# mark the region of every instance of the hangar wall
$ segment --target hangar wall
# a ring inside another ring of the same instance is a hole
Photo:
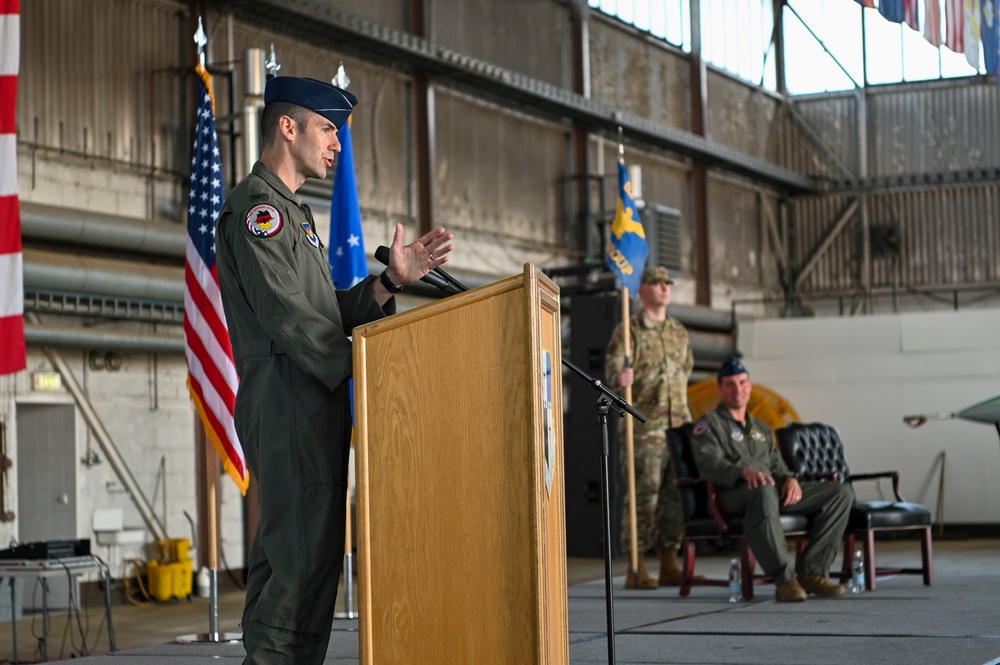
[[[903,425],[903,416],[958,411],[1000,393],[996,370],[1000,363],[1000,345],[994,332],[1000,324],[1000,310],[910,313],[838,318],[755,321],[740,323],[738,343],[753,382],[772,388],[790,401],[804,422],[820,421],[836,426],[841,432],[852,472],[900,470],[903,498],[929,506],[936,523],[943,518],[938,509],[942,465],[944,469],[943,521],[948,525],[995,526],[1000,494],[995,478],[1000,465],[997,431],[992,425],[962,420],[931,421],[916,430]],[[858,484],[859,495],[872,499],[880,498],[873,483]],[[884,484],[882,496],[891,496],[891,485]]]

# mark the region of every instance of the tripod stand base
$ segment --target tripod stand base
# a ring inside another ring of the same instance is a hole
[[[203,633],[178,636],[174,642],[181,643],[199,644],[202,643],[231,643],[242,642],[242,632],[237,631],[233,632]]]

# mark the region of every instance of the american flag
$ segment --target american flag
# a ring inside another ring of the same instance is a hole
[[[16,101],[19,64],[19,18],[20,0],[0,0],[0,338],[3,342],[3,350],[0,354],[0,375],[13,373],[26,369],[26,352],[23,311],[23,264],[20,226],[17,172]]]
[[[925,0],[924,5],[925,9],[923,34],[925,39],[932,45],[936,47],[940,47],[942,43],[941,32],[941,15],[940,0]]]
[[[227,472],[245,495],[249,480],[246,460],[235,430],[233,416],[238,380],[221,299],[216,261],[215,237],[218,214],[223,202],[223,180],[219,147],[215,128],[214,101],[211,91],[211,77],[200,64],[196,69],[198,76],[198,121],[193,153],[189,200],[185,280],[185,349],[187,360],[189,390],[207,435],[222,459]]]

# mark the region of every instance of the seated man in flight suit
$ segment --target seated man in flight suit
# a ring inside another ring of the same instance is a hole
[[[752,388],[747,369],[738,357],[732,355],[722,364],[717,377],[720,401],[716,409],[699,419],[693,430],[692,452],[701,477],[716,485],[723,510],[729,514],[745,514],[746,537],[765,574],[774,578],[778,602],[805,601],[808,593],[825,598],[840,597],[846,592],[844,586],[830,582],[828,575],[843,537],[854,496],[850,488],[840,483],[799,481],[788,469],[775,445],[772,431],[767,424],[746,412]],[[780,521],[781,513],[801,514],[810,517],[808,544],[796,566],[789,552]]]

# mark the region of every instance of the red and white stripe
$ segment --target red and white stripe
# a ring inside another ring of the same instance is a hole
[[[932,45],[936,47],[940,47],[942,43],[941,34],[941,15],[940,0],[925,0],[924,28],[923,35],[926,40]]]
[[[964,0],[945,0],[945,9],[946,29],[944,45],[951,50],[957,53],[965,53],[965,13]]]
[[[904,0],[904,21],[910,28],[916,31],[920,31],[920,22],[918,10],[918,4],[917,0]]]
[[[195,247],[189,241],[186,254],[185,297],[185,347],[189,376],[189,387],[205,426],[206,433],[212,441],[226,465],[226,470],[245,494],[249,476],[246,461],[235,430],[233,416],[239,380],[235,367],[216,273],[205,265]]]
[[[26,369],[26,352],[23,311],[24,298],[23,285],[23,267],[17,177],[16,105],[20,44],[20,0],[0,0],[0,344],[0,375],[13,373]]]

